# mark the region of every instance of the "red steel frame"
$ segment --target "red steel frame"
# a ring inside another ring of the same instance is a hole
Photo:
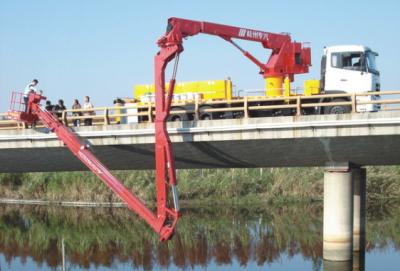
[[[156,95],[156,117],[155,121],[156,141],[156,175],[158,202],[159,210],[158,215],[162,216],[168,213],[163,208],[167,194],[165,183],[169,183],[172,187],[172,191],[175,191],[176,180],[173,153],[171,144],[166,127],[166,123],[170,110],[172,97],[174,90],[177,67],[180,53],[183,52],[182,39],[201,33],[218,36],[231,43],[243,53],[246,57],[260,68],[260,72],[265,78],[271,76],[287,76],[292,82],[295,74],[306,73],[311,63],[311,55],[310,48],[304,48],[301,43],[293,42],[288,34],[278,34],[212,23],[195,21],[177,18],[170,18],[168,21],[167,32],[156,42],[160,48],[154,59],[154,67]],[[248,52],[244,50],[232,40],[233,38],[246,40],[260,42],[264,48],[273,50],[266,64],[263,63]],[[175,59],[175,64],[168,90],[166,90],[165,83],[165,71],[169,62]],[[177,197],[175,192],[174,199]]]
[[[14,119],[28,123],[32,123],[40,119],[46,127],[56,134],[59,139],[65,144],[72,153],[94,173],[115,193],[127,204],[129,208],[141,217],[159,234],[162,241],[170,239],[173,233],[178,216],[179,209],[176,192],[173,190],[176,196],[174,198],[175,208],[167,208],[167,193],[166,184],[157,180],[157,215],[150,210],[136,197],[116,178],[110,172],[93,154],[90,150],[87,145],[81,143],[80,139],[67,127],[62,124],[54,115],[41,107],[40,101],[47,98],[34,93],[29,94],[25,111],[20,111],[23,97],[21,93],[14,92],[12,97],[11,109],[8,114]]]
[[[23,109],[24,104],[23,103],[23,93],[15,92],[12,93],[10,108],[10,111],[22,111]]]
[[[26,122],[32,123],[40,119],[46,127],[55,133],[58,137],[71,151],[77,157],[124,201],[131,210],[135,212],[147,222],[160,236],[160,240],[167,240],[172,237],[179,214],[179,206],[176,185],[175,167],[172,148],[166,125],[167,119],[170,112],[172,97],[174,90],[179,55],[183,50],[182,42],[184,38],[201,33],[218,36],[231,43],[243,53],[246,57],[260,68],[260,72],[264,77],[273,76],[288,76],[292,82],[294,74],[306,73],[311,62],[310,49],[302,47],[300,43],[292,42],[288,34],[278,34],[255,30],[205,22],[201,22],[175,18],[169,18],[167,32],[157,42],[160,49],[154,59],[154,65],[156,96],[155,136],[156,183],[157,195],[157,215],[150,211],[139,199],[129,192],[91,152],[87,146],[81,143],[79,139],[70,129],[66,127],[55,117],[40,106],[40,101],[47,98],[34,93],[29,94],[27,103],[23,112],[21,109],[23,94],[12,93],[12,106],[9,114],[12,118]],[[264,48],[273,50],[266,64],[261,62],[248,52],[244,50],[232,40],[234,38],[260,42]],[[165,71],[169,62],[175,59],[175,63],[168,91],[165,87]],[[168,185],[171,189],[174,207],[168,207]],[[18,104],[18,108],[12,107]]]
[[[183,51],[182,43],[184,38],[202,33],[219,37],[229,42],[241,51],[245,57],[246,57],[260,68],[260,73],[265,78],[273,76],[288,76],[292,82],[294,74],[307,73],[311,64],[311,51],[309,47],[304,47],[301,43],[292,41],[289,34],[279,34],[244,28],[225,25],[207,22],[196,21],[172,17],[168,19],[168,24],[166,33],[157,42],[161,49],[159,54],[169,56],[164,58],[160,57],[155,59],[161,62],[156,65],[156,81],[157,91],[161,94],[164,92],[163,87],[157,79],[163,80],[163,76],[167,63],[173,59],[173,57]],[[235,43],[232,39],[241,39],[260,43],[264,48],[272,50],[271,54],[265,64]]]

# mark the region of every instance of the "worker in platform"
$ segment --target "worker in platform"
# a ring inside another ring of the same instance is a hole
[[[90,116],[94,115],[94,111],[92,109],[94,108],[92,103],[90,102],[90,98],[89,96],[85,96],[84,99],[83,109],[86,109],[83,113],[84,116]],[[85,126],[91,126],[92,124],[92,117],[84,119],[84,122]]]
[[[29,94],[37,91],[36,88],[36,87],[38,84],[39,83],[37,79],[33,79],[32,82],[27,85],[24,90],[24,95],[23,97],[25,106],[27,105],[28,99]]]

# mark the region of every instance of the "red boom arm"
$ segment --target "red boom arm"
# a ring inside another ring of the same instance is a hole
[[[261,73],[265,78],[271,76],[288,76],[292,82],[295,74],[306,73],[311,63],[310,48],[304,48],[301,43],[292,42],[290,36],[286,34],[276,34],[267,32],[212,23],[195,21],[176,18],[169,18],[166,34],[157,41],[160,50],[154,58],[156,98],[156,117],[155,121],[156,139],[156,179],[159,198],[158,199],[158,207],[163,206],[168,193],[164,184],[169,183],[172,187],[172,191],[175,191],[176,180],[173,153],[171,144],[166,127],[166,123],[170,110],[172,97],[175,84],[175,79],[179,55],[183,50],[182,42],[184,38],[201,33],[218,36],[229,42],[239,49],[243,54],[260,68]],[[260,42],[264,48],[271,49],[272,52],[268,60],[265,64],[260,61],[248,52],[244,50],[232,40],[233,38],[246,40]],[[165,89],[165,71],[168,63],[175,58],[175,64],[169,86],[168,90]],[[159,216],[165,214],[160,207],[161,212]]]
[[[82,144],[77,136],[60,122],[50,113],[40,107],[40,100],[46,98],[33,93],[29,95],[25,112],[19,111],[10,111],[10,116],[15,119],[31,123],[39,119],[58,136],[71,151],[76,156],[108,186],[135,212],[145,220],[160,236],[160,240],[168,240],[173,234],[179,214],[179,210],[174,161],[171,143],[167,131],[166,123],[170,110],[179,55],[183,50],[182,43],[183,38],[201,33],[218,36],[231,43],[240,50],[248,58],[259,67],[264,77],[273,76],[288,76],[292,81],[294,74],[307,72],[311,61],[309,48],[303,48],[300,43],[292,42],[289,35],[272,33],[211,23],[192,21],[170,17],[166,34],[158,40],[160,50],[154,58],[155,68],[156,106],[155,129],[156,182],[157,192],[157,215],[153,214],[142,202],[128,191],[90,151],[86,145]],[[232,39],[234,38],[260,42],[264,48],[272,49],[271,55],[265,64],[240,47]],[[174,59],[176,61],[168,91],[165,88],[165,70],[169,62]],[[171,188],[174,208],[168,207],[168,184]],[[15,92],[11,100],[16,101]]]
[[[12,118],[30,123],[32,123],[40,119],[46,127],[56,134],[59,139],[68,147],[71,152],[106,184],[114,193],[118,195],[120,199],[127,203],[128,208],[135,212],[141,217],[159,234],[162,241],[167,240],[172,236],[177,221],[179,208],[176,195],[174,198],[175,208],[168,208],[166,195],[167,191],[166,187],[166,183],[157,182],[157,215],[153,214],[147,207],[124,186],[111,173],[93,154],[85,144],[82,144],[78,137],[68,128],[61,123],[53,114],[41,108],[40,101],[47,98],[34,93],[28,95],[28,100],[25,111],[15,111],[11,110],[9,114]],[[19,93],[13,93],[12,101],[17,102],[16,96],[20,95],[19,101],[23,95]]]
[[[301,43],[291,41],[290,35],[286,34],[279,34],[250,29],[205,22],[194,21],[185,19],[175,18],[170,18],[168,21],[167,32],[158,40],[158,44],[163,52],[163,48],[170,50],[175,44],[182,51],[182,42],[184,38],[202,33],[211,35],[218,36],[231,43],[240,50],[248,58],[260,68],[260,72],[265,78],[271,76],[288,76],[292,81],[294,74],[308,73],[308,68],[311,64],[311,53],[309,47],[303,47]],[[257,42],[261,43],[264,48],[273,50],[268,60],[265,64],[258,60],[252,55],[236,44],[232,39],[240,39]]]

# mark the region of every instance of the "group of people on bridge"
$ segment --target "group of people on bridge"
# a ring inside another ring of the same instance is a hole
[[[95,114],[94,109],[93,111],[94,106],[90,101],[90,96],[84,96],[84,102],[82,106],[78,99],[74,99],[72,104],[71,109],[78,111],[74,112],[73,110],[72,115],[78,117],[83,116],[89,116],[84,119],[84,126],[92,126],[92,117],[89,117]],[[67,109],[62,99],[59,99],[57,104],[52,104],[50,100],[47,99],[45,109],[53,114],[58,118],[62,118],[62,111]],[[33,79],[25,88],[23,98],[25,105],[28,101],[28,95],[31,93],[36,93],[43,96],[43,91],[36,88],[39,82],[37,79]],[[80,126],[81,124],[80,119],[78,118],[73,120],[74,126]]]

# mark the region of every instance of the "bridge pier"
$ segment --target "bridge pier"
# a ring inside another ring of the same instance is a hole
[[[363,249],[359,251],[355,251],[353,252],[352,269],[354,271],[365,271],[365,248],[363,248]]]
[[[366,168],[351,168],[349,164],[336,164],[327,167],[324,176],[324,207],[323,230],[323,259],[330,261],[347,261],[351,259],[353,251],[357,252],[363,251],[365,244],[365,225],[366,221],[365,217],[366,209]]]
[[[357,252],[363,250],[365,246],[365,236],[366,214],[366,168],[355,168],[352,170],[353,186],[354,191],[353,202],[353,209],[354,213],[353,218],[353,251]]]
[[[323,271],[352,271],[353,269],[353,264],[351,258],[350,260],[344,261],[334,261],[324,260],[323,263],[323,267],[324,265]]]
[[[323,224],[323,259],[330,261],[348,261],[352,258],[353,238],[353,184],[351,168],[349,167],[337,167],[333,166],[326,169],[324,176],[324,201]]]
[[[352,259],[345,261],[334,261],[324,260],[323,263],[323,271],[365,271],[365,251],[361,251],[359,252],[354,252],[352,258]]]

